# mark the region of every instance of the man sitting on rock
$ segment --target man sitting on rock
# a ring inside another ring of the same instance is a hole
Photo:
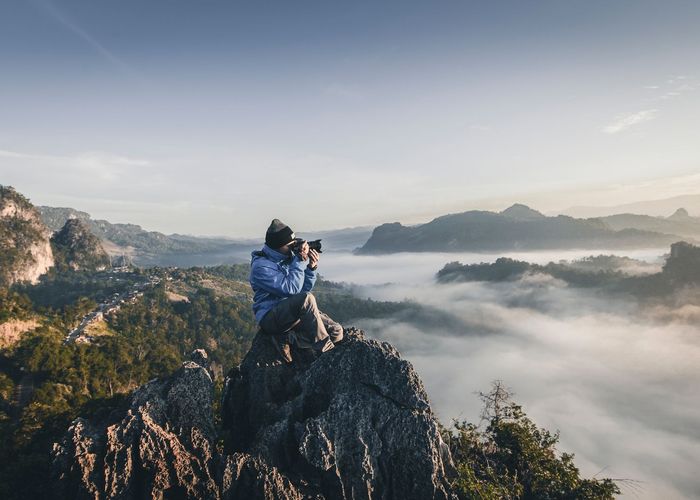
[[[294,343],[298,348],[311,348],[318,352],[325,352],[333,348],[343,337],[343,327],[319,310],[314,296],[311,292],[317,278],[317,268],[320,257],[319,252],[310,248],[307,242],[295,245],[295,235],[291,228],[278,219],[274,219],[267,230],[265,244],[261,250],[252,252],[250,278],[250,283],[254,293],[253,312],[262,332],[269,334],[275,347],[284,361],[288,363],[292,361],[290,343]]]

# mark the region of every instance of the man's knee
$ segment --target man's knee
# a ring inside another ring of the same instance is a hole
[[[316,297],[310,292],[303,292],[299,294],[301,297],[302,308],[307,309],[317,308]]]

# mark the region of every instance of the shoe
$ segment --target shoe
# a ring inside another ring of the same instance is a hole
[[[282,333],[280,334],[274,334],[270,336],[272,342],[276,350],[280,356],[284,363],[288,364],[292,363],[291,348],[286,334]]]

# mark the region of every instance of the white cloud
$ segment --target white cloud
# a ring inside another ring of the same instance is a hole
[[[654,119],[658,109],[651,109],[649,110],[644,110],[634,113],[616,118],[613,122],[604,127],[603,131],[608,134],[615,134],[626,130],[631,127]]]

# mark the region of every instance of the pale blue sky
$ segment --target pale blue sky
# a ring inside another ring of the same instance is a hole
[[[394,221],[417,222],[445,213],[477,208],[501,208],[520,200],[548,212],[579,204],[609,204],[699,192],[697,133],[700,128],[700,30],[700,5],[696,2],[599,1],[487,2],[244,2],[33,0],[0,3],[0,183],[14,185],[38,204],[71,206],[117,222],[127,221],[163,231],[257,237],[274,216],[299,229],[323,229]]]

